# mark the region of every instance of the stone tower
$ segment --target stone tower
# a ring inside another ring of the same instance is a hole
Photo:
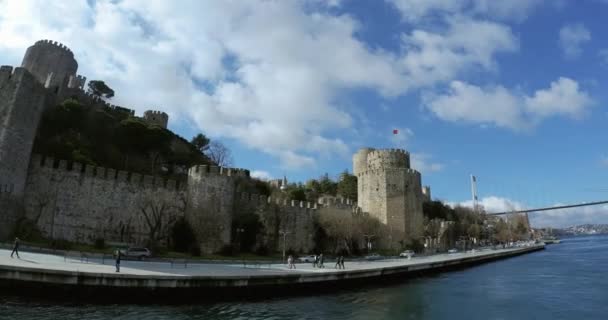
[[[56,92],[60,89],[70,84],[75,87],[84,85],[84,81],[76,76],[78,65],[71,50],[64,45],[60,43],[48,40],[40,40],[28,48],[22,62],[22,67],[26,69],[42,84]]]
[[[168,116],[165,112],[150,110],[144,112],[144,114],[143,118],[147,123],[154,124],[166,129],[167,128],[168,120]]]
[[[423,198],[420,173],[410,168],[410,156],[405,150],[395,149],[376,150],[369,148],[362,148],[353,157],[353,171],[358,179],[358,205],[362,210],[378,218],[389,229],[388,239],[383,239],[384,246],[395,247],[399,240],[406,240],[417,239],[422,236],[423,220],[422,204]]]
[[[33,75],[23,68],[13,68],[9,66],[1,66],[0,71],[0,239],[7,237],[20,213],[19,209],[23,198],[32,148],[39,121],[43,111],[46,94],[46,90]]]

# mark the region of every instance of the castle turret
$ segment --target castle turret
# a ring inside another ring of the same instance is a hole
[[[151,124],[157,125],[163,128],[167,128],[168,120],[168,116],[165,112],[150,110],[144,112],[144,114],[143,119],[147,122]]]
[[[64,45],[55,41],[45,40],[39,40],[32,46],[28,48],[22,62],[22,67],[26,69],[42,84],[49,88],[57,89],[68,85],[70,81],[70,77],[76,77],[78,65],[71,50]],[[76,78],[71,81],[75,85],[80,84],[81,79]]]
[[[384,246],[391,247],[401,239],[416,239],[421,236],[422,228],[422,203],[423,199],[420,173],[410,168],[410,158],[409,153],[401,149],[391,149],[377,150],[365,148],[356,153],[353,158],[353,170],[358,180],[358,204],[362,211],[367,212],[371,215],[376,217],[389,229],[389,233],[384,241]]]

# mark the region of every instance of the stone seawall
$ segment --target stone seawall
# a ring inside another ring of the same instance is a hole
[[[0,265],[0,285],[8,288],[9,292],[32,287],[41,288],[45,287],[72,293],[81,292],[96,296],[115,297],[113,293],[122,292],[135,296],[145,293],[146,298],[161,297],[169,299],[176,298],[189,300],[207,297],[229,299],[249,292],[256,296],[263,294],[281,293],[291,290],[313,288],[317,290],[330,290],[354,284],[375,283],[385,280],[456,269],[545,249],[543,244],[530,247],[484,251],[475,253],[466,253],[409,259],[400,259],[372,262],[347,262],[347,270],[323,269],[305,269],[306,265],[300,265],[300,270],[289,270],[280,265],[275,265],[262,269],[249,269],[236,265],[216,265],[212,267],[205,266],[202,271],[192,272],[177,268],[165,269],[165,272],[136,269],[131,269],[133,273],[117,274],[110,271],[113,266],[106,266],[109,272],[78,272],[67,270],[54,270],[8,265]]]

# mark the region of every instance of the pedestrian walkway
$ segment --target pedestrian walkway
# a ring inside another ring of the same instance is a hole
[[[329,264],[324,268],[313,268],[311,263],[297,263],[297,269],[289,269],[288,264],[265,264],[254,267],[247,267],[240,263],[228,264],[206,263],[195,263],[179,264],[167,262],[139,261],[122,260],[121,269],[119,275],[124,276],[130,275],[155,277],[160,276],[186,277],[197,276],[219,277],[300,274],[337,273],[364,270],[369,270],[407,266],[412,267],[422,265],[426,266],[440,262],[458,261],[464,258],[481,257],[494,254],[507,253],[522,248],[508,248],[510,249],[487,250],[472,252],[448,254],[443,254],[421,257],[415,257],[411,259],[399,258],[371,261],[345,261],[345,269],[333,269],[333,263]],[[113,260],[88,259],[87,261],[48,254],[32,253],[21,251],[19,259],[10,257],[10,250],[0,249],[0,268],[4,266],[11,267],[22,267],[47,270],[101,274],[116,274]]]

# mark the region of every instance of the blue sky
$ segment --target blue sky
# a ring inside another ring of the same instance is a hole
[[[160,109],[170,113],[170,129],[187,138],[201,131],[231,147],[236,166],[247,168],[259,176],[277,178],[285,175],[293,182],[352,169],[351,156],[359,147],[404,148],[411,152],[414,166],[423,173],[423,183],[432,186],[433,197],[456,204],[470,200],[469,174],[477,175],[480,198],[489,210],[608,199],[608,148],[606,144],[607,101],[608,41],[603,35],[608,2],[600,0],[568,1],[532,0],[397,0],[375,1],[334,0],[286,1],[178,1],[174,3],[141,0],[60,2],[0,0],[0,63],[18,65],[26,48],[38,39],[52,39],[68,45],[75,53],[80,65],[79,73],[91,79],[105,79],[117,92],[114,102],[137,110]],[[608,222],[608,207],[548,212],[533,219],[535,224],[559,226],[587,222]],[[392,129],[400,129],[400,135],[393,136]]]

